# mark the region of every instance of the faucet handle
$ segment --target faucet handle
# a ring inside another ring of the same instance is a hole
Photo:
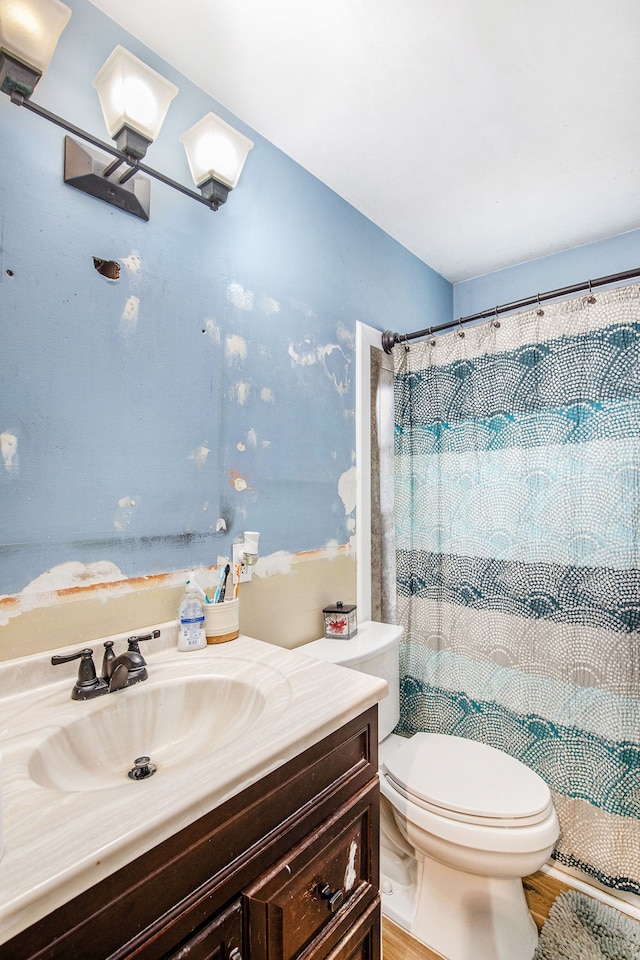
[[[95,690],[101,685],[101,681],[97,678],[95,668],[93,661],[93,650],[89,648],[85,648],[75,653],[68,655],[52,655],[50,664],[55,665],[68,662],[76,659],[80,659],[77,679],[71,694],[72,699],[81,700],[90,698]]]
[[[135,635],[128,638],[128,651],[132,653],[136,653],[142,656],[138,645],[140,642],[158,638],[161,630],[157,629],[146,635]]]

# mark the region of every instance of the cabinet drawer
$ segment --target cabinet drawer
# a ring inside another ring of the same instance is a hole
[[[200,930],[186,941],[182,946],[166,955],[162,960],[242,960],[241,952],[242,948],[242,906],[239,900],[230,907],[207,924]]]
[[[267,960],[291,960],[299,956],[312,939],[321,936],[328,950],[346,932],[356,912],[363,910],[377,895],[378,863],[373,851],[373,837],[377,836],[378,810],[378,781],[358,794],[303,840],[244,893],[251,956]]]
[[[381,954],[381,932],[380,925],[381,911],[379,899],[377,899],[349,930],[349,931],[332,951],[329,955],[323,954],[323,960],[380,960]],[[316,954],[309,960],[316,960]]]

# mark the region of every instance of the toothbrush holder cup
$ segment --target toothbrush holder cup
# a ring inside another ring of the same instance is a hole
[[[218,603],[205,604],[203,609],[205,614],[205,631],[208,644],[223,643],[239,637],[239,598],[234,598]]]

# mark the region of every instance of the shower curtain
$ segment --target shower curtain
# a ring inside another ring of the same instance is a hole
[[[429,731],[471,738],[506,751],[534,769],[550,786],[562,830],[554,855],[559,864],[582,871],[611,888],[640,894],[640,285],[636,284],[593,296],[577,298],[395,350],[395,472],[398,622],[406,628],[401,654],[401,732]]]

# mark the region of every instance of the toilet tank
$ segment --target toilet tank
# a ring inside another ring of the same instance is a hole
[[[389,694],[378,704],[379,732],[379,740],[383,740],[397,725],[399,718],[399,646],[403,633],[403,627],[371,621],[358,624],[358,633],[349,640],[334,638],[323,638],[306,644],[299,648],[301,652],[322,660],[350,668],[386,680],[389,688]]]

